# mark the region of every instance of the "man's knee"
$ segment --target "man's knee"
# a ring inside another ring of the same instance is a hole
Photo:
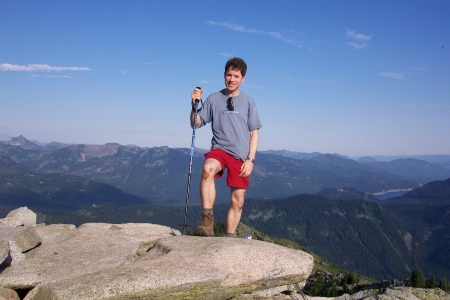
[[[241,210],[242,210],[244,205],[244,201],[232,201],[231,205],[234,209]]]
[[[244,203],[245,194],[245,190],[234,190],[233,192],[232,190],[231,200],[231,204],[234,208],[242,210]]]
[[[202,179],[213,179],[216,173],[214,168],[212,166],[204,164],[206,165],[203,166],[202,175]]]
[[[203,166],[202,173],[202,179],[214,179],[214,176],[221,170],[220,168],[220,164],[206,160]]]

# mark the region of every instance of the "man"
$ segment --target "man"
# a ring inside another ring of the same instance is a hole
[[[213,135],[211,148],[210,152],[206,153],[200,184],[200,192],[203,209],[199,226],[195,230],[195,235],[202,236],[214,236],[214,223],[213,208],[216,196],[216,191],[214,178],[220,178],[226,168],[228,169],[227,178],[227,184],[231,189],[231,203],[226,220],[226,237],[234,237],[241,217],[244,200],[245,192],[250,182],[249,177],[253,169],[258,142],[258,130],[261,124],[255,102],[252,98],[240,91],[240,85],[244,82],[247,69],[246,63],[241,58],[232,58],[226,62],[224,75],[225,89],[210,95],[198,111],[197,118],[194,122],[196,100],[201,99],[203,90],[196,88],[191,95],[192,112],[190,116],[192,129],[194,125],[198,128],[210,122]]]

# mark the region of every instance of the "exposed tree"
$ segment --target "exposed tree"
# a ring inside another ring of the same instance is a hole
[[[348,284],[354,284],[358,282],[358,278],[357,278],[356,274],[355,274],[351,272],[347,274],[346,274],[344,278],[344,282]]]
[[[440,278],[439,283],[439,288],[447,292],[450,292],[450,291],[447,279],[444,277],[445,278]]]
[[[307,292],[311,296],[320,296],[324,287],[323,277],[322,274],[318,274],[320,275],[316,277],[316,281],[314,283]]]
[[[436,286],[436,281],[434,276],[430,271],[430,273],[429,277],[425,280],[425,288],[435,288]]]
[[[411,274],[409,279],[411,287],[420,288],[424,287],[424,282],[423,273],[421,269],[416,269],[418,268],[411,270]]]

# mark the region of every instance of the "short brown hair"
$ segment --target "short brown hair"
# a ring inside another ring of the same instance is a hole
[[[230,66],[233,70],[237,70],[241,71],[242,76],[245,77],[247,69],[247,66],[244,60],[240,58],[235,57],[233,58],[228,60],[225,66],[225,73],[229,70]]]

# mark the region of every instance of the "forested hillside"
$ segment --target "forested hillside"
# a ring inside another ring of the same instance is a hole
[[[424,271],[424,275],[430,272],[441,277],[450,277],[450,179],[442,181],[437,181],[429,183],[421,187],[411,191],[400,197],[389,199],[382,202],[383,208],[399,221],[402,226],[408,233],[406,241],[409,249],[414,258],[414,263]]]
[[[352,188],[337,188],[339,189],[333,188],[327,188],[315,194],[318,195],[323,196],[329,199],[350,200],[354,200],[359,199],[368,201],[372,201],[376,202],[380,201],[379,199],[367,192],[362,192]]]
[[[384,211],[378,203],[361,200],[330,200],[324,197],[313,195],[298,195],[291,197],[264,201],[251,199],[247,201],[243,221],[270,235],[294,240],[335,263],[349,270],[358,272],[374,278],[402,278],[407,276],[411,258],[403,239],[404,232],[399,231],[400,227],[397,221]]]
[[[33,209],[40,209],[45,208],[49,209],[74,210],[97,204],[108,202],[118,206],[138,204],[151,204],[148,200],[137,196],[125,193],[119,189],[106,184],[86,179],[82,177],[62,174],[39,174],[32,172],[26,168],[8,158],[0,157],[0,212],[4,213],[21,206],[27,206]]]
[[[313,195],[300,195],[293,197],[270,200],[247,199],[245,205],[242,222],[252,226],[274,237],[283,238],[295,241],[339,266],[346,269],[379,279],[406,278],[408,274],[407,267],[410,263],[410,255],[399,231],[398,223],[389,216],[385,214],[377,203],[360,200],[330,200],[324,197]],[[74,212],[67,213],[47,211],[40,211],[41,222],[52,223],[73,223],[77,225],[87,222],[109,222],[113,223],[136,222],[146,222],[162,224],[178,229],[182,229],[181,225],[184,215],[184,207],[131,206],[122,208],[117,208],[110,205],[104,205],[100,207],[92,207]],[[195,227],[202,209],[198,206],[191,206],[188,212],[188,222],[192,231]],[[214,212],[216,222],[224,221],[229,204],[220,204],[215,207]]]

